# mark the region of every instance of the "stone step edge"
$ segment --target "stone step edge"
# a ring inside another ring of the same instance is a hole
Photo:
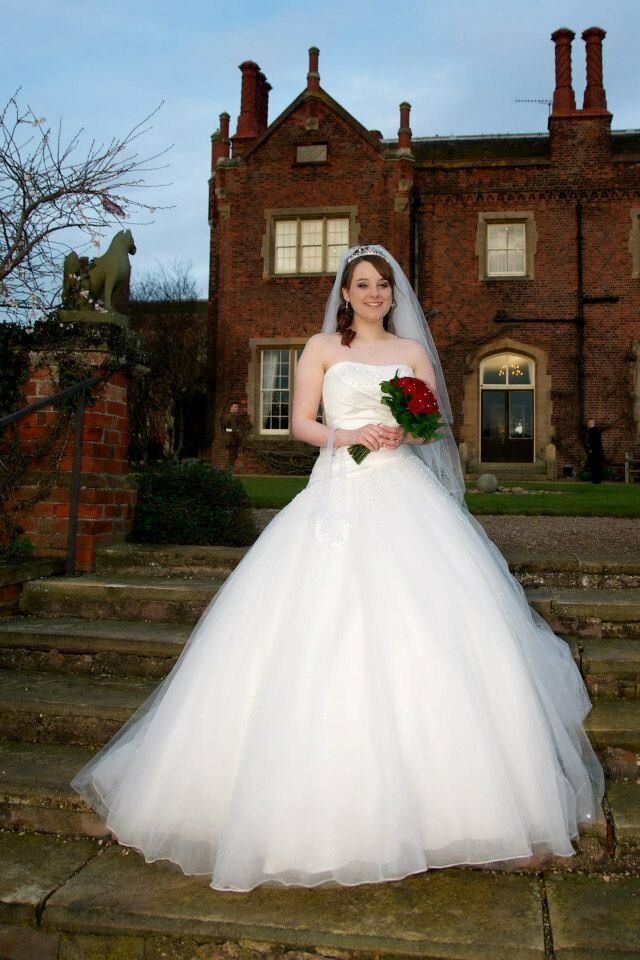
[[[104,653],[117,652],[143,656],[148,655],[172,658],[180,654],[193,629],[193,625],[180,623],[149,623],[137,621],[97,621],[82,617],[54,618],[21,616],[0,620],[0,648],[48,651],[53,650],[64,653]]]

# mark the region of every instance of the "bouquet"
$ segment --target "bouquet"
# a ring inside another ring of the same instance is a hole
[[[422,380],[412,377],[398,377],[398,370],[394,379],[381,382],[382,402],[389,407],[397,423],[410,435],[428,441],[442,439],[436,432],[441,422],[437,401],[432,391]],[[359,465],[371,451],[364,445],[356,444],[348,447],[348,452]]]

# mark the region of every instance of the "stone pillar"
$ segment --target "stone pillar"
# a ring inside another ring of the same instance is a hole
[[[586,86],[584,94],[583,109],[595,112],[607,112],[606,94],[603,84],[602,42],[607,33],[602,28],[592,27],[581,33],[586,45]]]
[[[78,343],[72,349],[71,356],[75,364],[89,375],[104,377],[103,382],[91,390],[91,404],[85,407],[82,439],[81,483],[76,544],[76,569],[85,573],[94,569],[96,547],[125,540],[131,525],[136,495],[135,483],[130,476],[128,458],[129,422],[127,396],[129,375],[108,370],[109,351],[106,346],[84,348]],[[34,496],[47,474],[51,475],[44,497],[20,513],[19,526],[41,556],[66,556],[75,423],[75,418],[59,420],[61,407],[57,406],[36,412],[20,421],[19,430],[21,439],[26,446],[42,441],[56,422],[67,426],[55,448],[59,465],[58,472],[52,471],[49,457],[33,463],[31,475],[19,490],[16,499],[27,501]],[[30,357],[30,374],[25,390],[25,405],[60,391],[59,366],[54,354],[31,352]]]
[[[554,115],[575,112],[576,108],[575,96],[572,85],[571,45],[576,33],[566,28],[561,28],[552,33],[551,38],[555,45],[555,87],[553,97],[552,111]]]

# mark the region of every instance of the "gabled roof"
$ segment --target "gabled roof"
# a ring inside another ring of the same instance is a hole
[[[250,148],[246,152],[240,160],[244,161],[263,145],[270,137],[288,118],[302,104],[309,100],[316,100],[324,104],[335,113],[369,146],[380,156],[382,152],[382,145],[380,141],[323,89],[319,88],[318,90],[303,90],[299,95],[267,128]]]

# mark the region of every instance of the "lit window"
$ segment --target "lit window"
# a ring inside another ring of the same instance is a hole
[[[494,223],[487,225],[487,276],[523,276],[526,272],[526,254],[525,223]]]

